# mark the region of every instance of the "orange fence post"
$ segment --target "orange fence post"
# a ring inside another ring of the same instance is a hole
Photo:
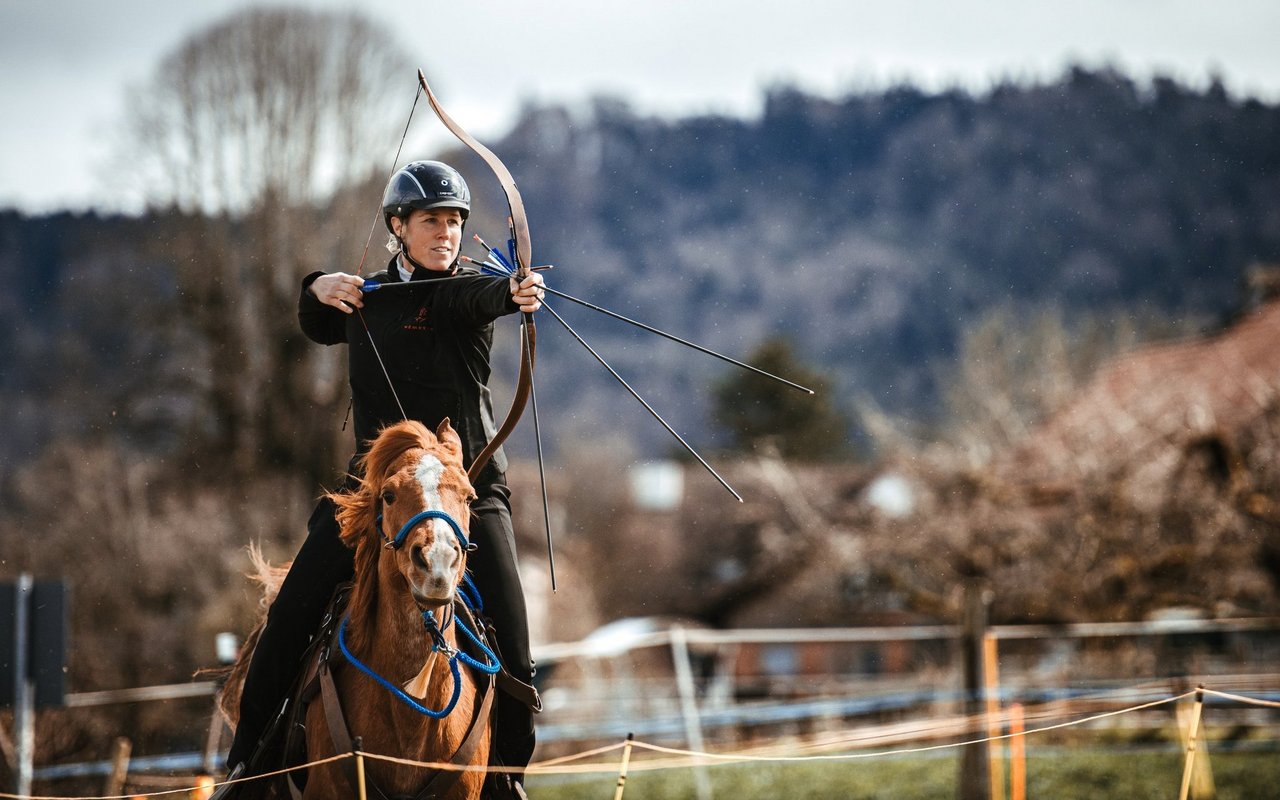
[[[1000,707],[997,642],[992,633],[988,632],[983,637],[984,684],[986,699],[987,735],[992,740],[988,742],[988,758],[990,793],[991,800],[1004,800],[1004,777],[1002,740],[996,739],[1002,734],[1002,725]]]
[[[1026,794],[1025,733],[1023,706],[1019,703],[1013,703],[1010,707],[1010,800],[1025,800]]]

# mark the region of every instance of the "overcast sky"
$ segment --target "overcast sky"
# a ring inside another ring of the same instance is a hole
[[[312,8],[359,8],[388,27],[423,66],[455,119],[483,139],[505,131],[522,99],[574,102],[603,92],[626,97],[639,112],[755,114],[765,87],[783,80],[825,95],[906,78],[932,89],[958,83],[978,90],[1003,77],[1054,77],[1070,62],[1118,65],[1141,79],[1159,71],[1202,86],[1211,72],[1221,74],[1231,91],[1280,101],[1280,0],[1078,0],[1072,3],[1031,0],[913,0],[862,2],[855,0],[652,0],[626,4],[604,0],[473,0],[386,3],[312,0]],[[125,86],[145,80],[160,58],[197,30],[244,6],[279,5],[241,0],[137,0],[38,2],[2,1],[0,15],[0,208],[15,206],[33,212],[63,208],[112,207],[128,202],[114,191],[104,168],[120,118]],[[414,75],[406,75],[406,92],[412,97]]]

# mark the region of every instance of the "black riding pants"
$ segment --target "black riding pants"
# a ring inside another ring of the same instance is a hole
[[[353,577],[354,552],[341,543],[332,500],[321,498],[308,522],[308,533],[270,610],[246,675],[238,723],[228,760],[230,765],[248,761],[272,718],[286,698],[298,672],[302,655],[317,628],[336,585]],[[519,576],[507,486],[499,483],[477,488],[481,497],[472,504],[470,539],[478,548],[468,556],[468,569],[482,596],[486,614],[493,622],[504,667],[518,680],[532,684],[533,663],[530,654],[526,606]],[[535,742],[532,713],[524,704],[500,691],[496,697],[493,763],[514,767],[526,767],[532,755]]]

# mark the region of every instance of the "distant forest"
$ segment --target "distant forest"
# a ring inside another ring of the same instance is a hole
[[[504,139],[490,143],[517,176],[530,214],[536,264],[554,263],[550,284],[742,359],[768,339],[785,338],[804,363],[828,375],[846,412],[859,395],[899,414],[928,422],[940,414],[942,385],[962,334],[998,309],[1029,313],[1053,307],[1068,320],[1143,317],[1217,324],[1241,305],[1243,271],[1253,263],[1280,259],[1280,106],[1230,95],[1220,84],[1197,90],[1167,78],[1141,83],[1114,71],[1074,68],[1050,83],[931,93],[905,86],[829,99],[786,87],[769,91],[759,118],[698,117],[670,120],[637,115],[622,100],[600,99],[587,111],[533,105]],[[0,392],[9,431],[0,447],[0,464],[11,466],[59,436],[113,435],[148,449],[178,447],[182,431],[198,425],[205,380],[187,353],[173,256],[163,245],[178,212],[154,211],[140,217],[57,214],[34,216],[0,211],[0,277],[11,290],[0,295]],[[549,317],[541,320],[538,390],[545,435],[562,453],[604,434],[630,442],[641,453],[669,453],[668,438]],[[709,415],[713,389],[728,368],[563,302],[558,309],[691,440],[711,445],[724,439]],[[489,173],[467,153],[440,154],[462,165],[480,205],[470,229],[501,239],[501,196]],[[310,257],[331,270],[352,270],[360,256],[317,239]],[[512,375],[515,345],[507,331],[497,372]],[[370,182],[369,206],[380,190]]]

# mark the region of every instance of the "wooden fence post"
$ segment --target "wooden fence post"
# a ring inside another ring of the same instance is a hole
[[[984,685],[983,644],[987,629],[988,593],[979,577],[970,577],[965,582],[963,627],[961,637],[961,653],[964,684],[964,715],[974,723],[966,727],[970,738],[976,738],[985,728],[977,722],[984,710],[982,692]],[[989,800],[990,790],[989,748],[986,743],[968,744],[963,748],[957,794],[958,800]]]
[[[1212,798],[1215,793],[1212,774],[1209,768],[1207,748],[1199,741],[1203,706],[1203,685],[1197,688],[1192,708],[1184,724],[1183,714],[1179,712],[1179,726],[1182,733],[1185,747],[1185,762],[1179,798],[1183,800],[1190,798]]]
[[[112,765],[111,770],[103,786],[103,794],[109,796],[121,795],[127,776],[129,763],[131,755],[131,741],[125,737],[119,737],[114,740],[111,759]]]
[[[362,750],[362,737],[357,737],[353,743],[356,762],[357,782],[358,800],[367,800],[367,796],[365,770],[365,763]]]
[[[988,756],[990,791],[990,800],[1004,800],[1004,777],[1003,758],[1004,740],[998,738],[1003,732],[999,692],[998,652],[996,637],[987,631],[983,637],[983,652],[985,709],[987,721],[987,735],[992,739],[988,743]]]
[[[617,782],[615,791],[614,800],[622,800],[624,791],[629,761],[631,754],[634,737],[634,733],[628,733],[624,747],[619,776]]]

